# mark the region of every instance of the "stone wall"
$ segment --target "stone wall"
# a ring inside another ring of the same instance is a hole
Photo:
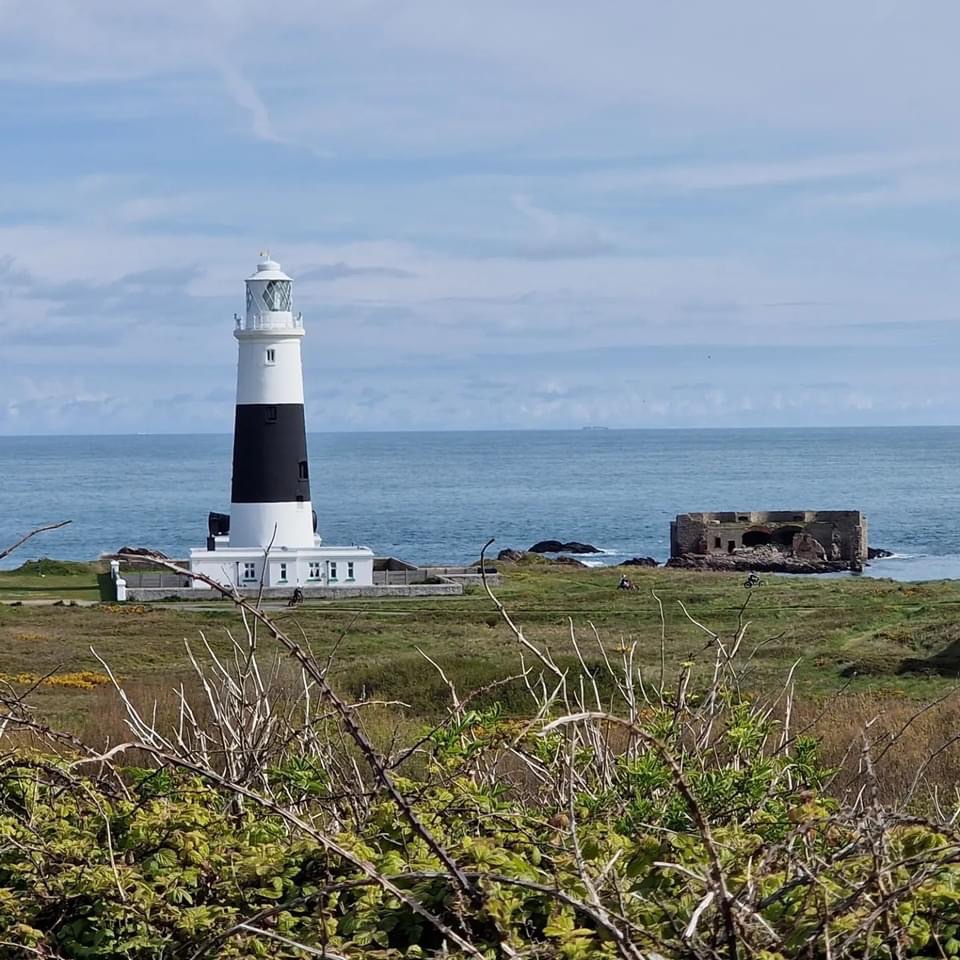
[[[705,556],[732,554],[750,548],[771,547],[791,556],[810,558],[818,556],[821,547],[826,560],[843,561],[853,566],[861,565],[867,558],[867,519],[860,511],[799,511],[704,512],[678,515],[671,525],[671,558],[691,554]]]
[[[460,582],[448,582],[437,584],[412,584],[404,586],[324,587],[303,588],[305,600],[319,599],[332,600],[370,598],[396,598],[438,596],[458,596],[464,593],[464,584]],[[127,600],[143,602],[167,600],[199,600],[214,602],[222,598],[210,588],[204,589],[178,587],[164,588],[134,588],[127,588]],[[292,591],[288,588],[264,588],[263,600],[289,601]],[[257,590],[240,590],[247,597],[256,597]],[[499,575],[487,576],[492,586],[499,582]]]

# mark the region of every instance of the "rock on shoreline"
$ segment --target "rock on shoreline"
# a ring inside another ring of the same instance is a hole
[[[133,547],[125,545],[113,554],[109,554],[103,555],[107,558],[115,558],[119,556],[148,556],[163,559],[169,559],[165,554],[159,551],[144,547]]]
[[[849,571],[851,565],[845,561],[811,560],[801,559],[777,552],[745,551],[740,553],[703,555],[689,553],[668,559],[666,566],[671,568],[710,571],[814,574]]]
[[[584,567],[588,565],[571,556],[561,555],[551,558],[546,557],[539,553],[507,548],[500,551],[497,556],[497,561],[519,564],[534,565],[550,565],[557,564]]]
[[[601,550],[592,545],[574,541],[566,542],[555,540],[544,540],[536,543],[529,548],[528,552],[541,554],[546,553],[599,554]]]

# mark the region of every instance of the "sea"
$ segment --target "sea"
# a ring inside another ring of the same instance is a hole
[[[459,564],[476,561],[484,542],[495,537],[492,553],[507,547],[522,549],[545,538],[591,542],[604,552],[587,562],[613,564],[633,556],[669,557],[669,520],[681,512],[727,510],[860,509],[868,516],[870,545],[893,551],[893,557],[871,563],[864,575],[909,580],[960,578],[960,427],[901,427],[891,428],[639,430],[589,429],[564,431],[319,433],[309,435],[312,497],[325,543],[361,545],[417,563]],[[70,525],[32,540],[0,564],[7,568],[41,556],[88,561],[125,546],[153,548],[180,559],[205,541],[208,511],[229,512],[232,438],[228,435],[0,436],[0,549],[40,524],[70,519]]]

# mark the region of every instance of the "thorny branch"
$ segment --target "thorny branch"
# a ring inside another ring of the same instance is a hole
[[[0,560],[4,559],[39,534],[62,528],[72,522],[71,520],[66,520],[55,523],[46,525],[33,529],[9,547],[0,550]]]

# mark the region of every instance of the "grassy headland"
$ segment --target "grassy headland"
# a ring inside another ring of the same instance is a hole
[[[795,660],[798,695],[815,700],[841,689],[858,694],[887,692],[896,697],[920,700],[942,695],[960,671],[960,582],[909,584],[863,578],[825,579],[770,576],[750,592],[743,587],[743,576],[655,569],[633,571],[637,592],[616,591],[619,570],[539,566],[532,568],[503,566],[504,581],[497,593],[531,641],[548,645],[557,657],[574,657],[571,624],[588,661],[600,661],[597,637],[610,657],[618,657],[621,644],[637,643],[636,660],[649,678],[660,674],[661,638],[669,676],[680,662],[695,661],[695,672],[712,664],[711,641],[682,611],[724,637],[733,636],[741,620],[749,622],[743,649],[754,652],[749,678],[760,689],[780,684]],[[73,606],[70,600],[99,598],[97,566],[44,561],[43,578],[33,564],[0,575],[0,600],[22,600],[22,605],[0,604],[0,673],[8,678],[102,672],[91,646],[125,679],[160,691],[190,671],[183,640],[198,646],[201,632],[217,651],[229,647],[227,631],[237,626],[237,614],[228,602]],[[276,615],[297,633],[301,630],[319,656],[337,648],[333,674],[349,695],[406,702],[408,717],[434,716],[446,701],[446,686],[418,653],[418,648],[441,664],[462,692],[518,671],[518,644],[480,587],[459,598],[310,602],[294,611],[279,609]],[[55,678],[35,691],[40,706],[54,722],[83,726],[97,696],[94,684],[57,684]],[[62,598],[64,605],[38,605],[30,600]],[[510,705],[510,688],[497,693]]]
[[[55,560],[45,558],[26,562],[14,570],[0,570],[0,601],[15,601],[101,600],[106,572],[106,564]]]

